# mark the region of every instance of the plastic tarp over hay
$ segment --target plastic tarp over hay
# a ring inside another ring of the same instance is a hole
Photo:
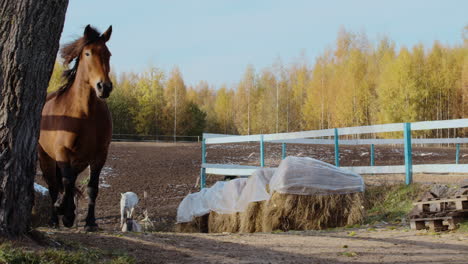
[[[364,191],[364,183],[361,176],[350,171],[341,169],[333,165],[314,159],[306,157],[288,157],[282,161],[270,182],[270,190],[285,194],[309,195],[324,194],[344,194]]]
[[[209,213],[212,211],[222,214],[231,214],[237,212],[236,209],[237,201],[241,194],[241,193],[245,186],[247,179],[242,178],[229,181],[219,181],[209,188],[205,188],[199,192],[190,194],[184,198],[178,208],[177,215],[177,222],[180,223],[188,222],[192,221],[195,217],[199,217]]]
[[[200,192],[188,195],[179,205],[177,219],[179,232],[264,232],[278,229],[285,230],[321,229],[359,223],[363,219],[362,200],[362,193],[364,189],[363,179],[360,175],[341,169],[329,164],[310,158],[289,157],[282,161],[277,169],[262,168],[257,170],[247,179],[241,178],[226,182],[218,182],[210,188],[205,188]]]

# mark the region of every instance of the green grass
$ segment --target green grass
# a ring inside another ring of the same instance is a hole
[[[53,249],[30,251],[20,248],[14,248],[10,243],[5,243],[0,246],[0,263],[19,264],[60,264],[64,263],[71,264],[91,264],[98,263],[121,264],[131,264],[135,263],[135,258],[124,255],[117,255],[113,253],[100,251],[101,250],[87,250],[81,249],[72,251],[57,249]]]
[[[355,257],[359,255],[355,252],[351,251],[345,251],[347,252],[342,252],[341,255],[348,257]]]
[[[89,182],[89,178],[90,180],[89,176],[84,178],[79,182],[81,186],[82,184],[83,186],[88,184]]]
[[[464,222],[458,224],[458,228],[457,231],[462,232],[468,232],[468,221],[464,221]]]
[[[384,221],[391,223],[398,223],[412,210],[413,206],[412,204],[414,200],[418,199],[426,189],[425,187],[419,184],[415,184],[407,185],[403,184],[391,185],[385,184],[387,185],[375,186],[368,186],[365,193],[366,199],[366,203],[367,215],[365,223],[372,224],[377,222]]]

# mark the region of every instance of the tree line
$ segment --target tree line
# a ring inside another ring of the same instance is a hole
[[[157,67],[149,67],[142,73],[123,73],[118,76],[113,75],[114,90],[108,102],[113,117],[114,134],[169,135],[199,135],[204,132],[232,134],[249,134],[272,133],[401,122],[454,119],[468,117],[468,26],[464,29],[463,44],[452,46],[444,45],[437,41],[429,48],[420,43],[410,48],[406,47],[396,48],[396,44],[388,38],[382,38],[372,44],[364,33],[353,33],[343,29],[339,31],[334,46],[327,49],[311,64],[304,55],[286,66],[279,58],[271,66],[258,70],[251,65],[247,66],[244,74],[235,86],[214,87],[204,80],[193,86],[186,86],[178,67],[167,73]],[[446,131],[417,132],[416,136],[465,136],[466,131],[453,129]],[[57,62],[48,90],[56,90],[60,83],[61,64]]]

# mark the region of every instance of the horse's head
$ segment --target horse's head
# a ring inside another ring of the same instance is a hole
[[[97,96],[102,99],[108,98],[113,88],[112,82],[109,77],[110,67],[109,63],[111,54],[105,43],[110,39],[112,31],[112,25],[102,34],[88,24],[85,29],[82,38],[70,43],[62,48],[62,55],[67,65],[75,59],[77,60],[73,74],[77,74],[94,89]]]
[[[80,61],[87,72],[89,77],[89,85],[95,89],[96,93],[99,98],[108,98],[113,88],[109,76],[110,67],[109,64],[111,54],[107,48],[106,43],[110,38],[112,31],[112,25],[102,35],[96,34],[97,32],[88,25],[85,29],[84,34],[84,38],[89,39],[89,43],[83,49],[80,56],[81,57]]]

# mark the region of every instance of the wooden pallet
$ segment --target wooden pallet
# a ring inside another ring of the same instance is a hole
[[[430,198],[425,201],[419,201],[412,204],[418,207],[418,211],[423,212],[431,212],[430,207],[435,204],[435,208],[434,212],[450,211],[459,210],[463,210],[468,209],[468,195],[460,195],[451,197],[443,198]]]
[[[462,194],[460,195],[468,195],[468,187],[463,187],[460,193]]]
[[[417,215],[412,215],[410,218],[414,219],[419,218],[426,218],[443,217],[450,216],[459,217],[463,217],[468,219],[468,209],[465,209],[461,210],[448,211],[444,211],[436,212],[438,211],[423,212],[419,212],[419,214]]]
[[[411,229],[415,230],[428,229],[432,231],[436,231],[436,232],[448,230],[453,230],[457,228],[457,224],[463,221],[463,217],[449,216],[445,216],[443,217],[421,218],[410,219],[410,225]]]

